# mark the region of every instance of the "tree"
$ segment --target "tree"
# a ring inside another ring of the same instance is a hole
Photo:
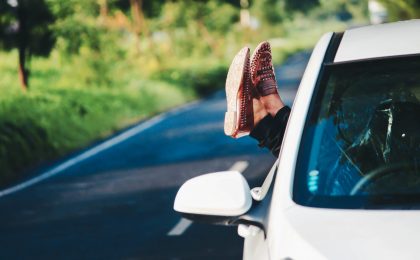
[[[315,7],[319,6],[319,0],[285,0],[285,7],[286,11],[298,11],[307,12]]]
[[[33,55],[42,56],[48,56],[56,40],[48,26],[55,20],[44,1],[45,0],[9,0],[0,2],[0,48],[8,50],[18,48],[19,59],[18,66],[19,77],[21,85],[24,90],[28,89],[29,68],[27,64],[28,59]]]
[[[420,0],[392,0],[394,1],[388,0],[380,0],[380,1],[386,8],[388,12],[389,17],[391,21],[405,20],[407,19],[420,18]]]

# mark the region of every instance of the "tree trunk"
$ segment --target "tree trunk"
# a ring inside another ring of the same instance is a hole
[[[100,18],[102,22],[106,22],[108,15],[108,4],[107,0],[98,0],[98,3],[100,7]]]
[[[145,31],[144,17],[142,9],[142,0],[130,0],[131,11],[134,22],[134,25],[136,33],[140,35],[141,33]]]
[[[249,5],[249,1],[247,0],[240,0],[240,4],[241,8],[240,13],[240,22],[243,27],[248,28],[250,27],[250,20]]]
[[[138,53],[139,54],[141,54],[142,50],[141,46],[140,46],[142,42],[141,39],[141,35],[146,41],[149,36],[149,32],[146,23],[142,7],[143,1],[144,0],[130,0],[130,6],[132,17],[133,23],[133,27],[136,37],[136,45]]]
[[[27,41],[28,43],[27,34],[28,36],[27,27],[25,13],[25,8],[26,8],[23,1],[20,1],[18,7],[17,12],[17,16],[19,25],[18,36],[17,34],[18,40],[19,63],[18,65],[19,77],[22,89],[25,91],[28,89],[28,76],[29,72],[26,67],[26,61]]]
[[[22,88],[25,92],[28,88],[28,72],[25,66],[26,56],[26,48],[23,46],[19,46],[19,63],[18,68],[19,74],[19,78],[21,85]]]

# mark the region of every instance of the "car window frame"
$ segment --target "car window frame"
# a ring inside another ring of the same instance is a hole
[[[321,208],[346,209],[420,209],[420,194],[416,195],[400,195],[391,197],[387,195],[370,196],[356,195],[351,197],[347,196],[335,196],[337,197],[328,196],[314,195],[305,188],[298,189],[299,185],[302,187],[306,180],[306,176],[304,176],[302,168],[306,168],[307,163],[303,164],[299,163],[303,160],[308,161],[310,152],[306,152],[302,155],[303,151],[302,147],[305,143],[304,138],[308,135],[308,131],[312,118],[318,118],[321,111],[321,101],[327,89],[328,82],[334,70],[346,68],[350,69],[355,67],[376,65],[379,63],[390,63],[402,61],[420,61],[420,53],[412,54],[384,57],[371,58],[367,59],[338,62],[334,62],[330,60],[324,60],[317,83],[312,94],[312,98],[310,102],[297,155],[292,186],[292,200],[296,203],[302,206]],[[370,203],[362,205],[368,196],[370,200]],[[313,136],[313,133],[308,136]]]

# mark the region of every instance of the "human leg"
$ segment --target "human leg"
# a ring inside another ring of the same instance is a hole
[[[270,150],[274,156],[278,157],[281,146],[283,138],[287,123],[290,113],[290,108],[286,106],[280,108],[274,118],[269,114],[261,120],[255,126],[251,132],[250,131],[250,136],[258,141],[260,147],[264,147]]]
[[[228,72],[226,84],[227,111],[225,115],[224,128],[225,134],[234,138],[238,138],[249,134],[250,132],[258,122],[268,114],[260,100],[258,100],[258,95],[252,85],[250,77],[250,63],[249,48],[243,47],[234,58]]]
[[[227,110],[225,117],[225,134],[234,138],[238,138],[242,136],[249,135],[258,140],[260,146],[268,148],[276,156],[278,156],[288,118],[290,113],[290,108],[284,105],[278,93],[276,81],[272,64],[271,49],[268,42],[263,42],[258,46],[253,55],[251,64],[249,56],[249,48],[245,47],[236,55],[229,69],[226,84]]]
[[[285,106],[278,92],[278,88],[273,65],[272,60],[271,47],[269,43],[265,41],[259,44],[253,53],[251,60],[251,80],[258,92],[261,97],[260,99],[266,110],[269,114],[275,117],[278,111]]]

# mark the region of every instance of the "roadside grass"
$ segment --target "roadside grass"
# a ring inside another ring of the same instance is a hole
[[[119,85],[104,87],[89,86],[85,87],[76,86],[78,79],[66,79],[53,59],[32,59],[31,89],[25,94],[20,90],[17,80],[16,62],[17,58],[15,53],[0,53],[0,69],[2,76],[0,80],[0,142],[0,186],[5,186],[23,177],[26,172],[43,162],[55,159],[77,149],[88,145],[130,125],[172,107],[177,106],[195,98],[192,90],[162,81],[152,80],[145,80],[135,76],[135,71],[130,71],[131,78],[120,77],[121,81],[115,83],[127,85]]]
[[[69,57],[56,50],[52,52],[49,58],[32,58],[30,62],[31,71],[30,80],[30,89],[25,93],[20,89],[17,72],[17,51],[0,53],[0,187],[4,187],[23,178],[34,168],[45,162],[51,161],[78,149],[85,147],[145,118],[223,88],[228,66],[232,57],[242,46],[245,41],[253,50],[260,41],[268,38],[272,45],[274,62],[279,65],[290,55],[298,51],[312,48],[324,31],[343,31],[348,24],[332,21],[310,22],[303,19],[285,21],[284,28],[294,28],[281,31],[277,29],[249,32],[245,37],[235,31],[219,41],[221,45],[217,52],[210,52],[206,55],[182,52],[172,55],[170,48],[159,57],[146,52],[141,55],[118,53],[114,55],[102,56],[97,53],[88,51]],[[137,58],[129,58],[133,55]]]

